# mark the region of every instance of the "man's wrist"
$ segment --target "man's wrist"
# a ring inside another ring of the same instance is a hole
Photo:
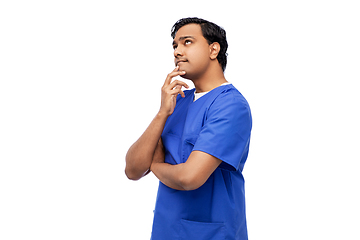
[[[156,162],[152,162],[152,164],[150,166],[149,170],[154,173],[154,169],[156,169],[156,165],[160,163]]]
[[[167,113],[161,110],[159,110],[158,114],[157,112],[157,117],[161,119],[167,119],[170,115]]]

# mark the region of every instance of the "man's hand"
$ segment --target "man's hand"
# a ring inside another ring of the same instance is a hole
[[[160,110],[159,112],[163,113],[167,116],[170,116],[173,112],[176,105],[176,98],[179,93],[182,97],[186,97],[183,91],[181,89],[183,85],[186,89],[190,87],[185,83],[181,81],[177,80],[171,82],[172,78],[176,76],[183,75],[185,74],[185,71],[177,71],[179,70],[179,66],[177,66],[172,72],[168,74],[164,84],[162,88],[161,97],[161,105]]]

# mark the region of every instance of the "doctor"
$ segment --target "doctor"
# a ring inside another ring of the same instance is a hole
[[[242,173],[243,168],[248,155],[252,121],[250,109],[246,100],[236,88],[226,80],[224,76],[227,60],[227,43],[225,30],[213,23],[199,18],[185,18],[176,22],[172,29],[175,69],[166,77],[161,94],[161,105],[158,113],[143,134],[130,148],[126,156],[126,164],[125,173],[129,179],[137,180],[151,172],[160,180],[154,215],[152,234],[152,240],[170,240],[174,239],[199,240],[215,240],[230,239],[243,240],[248,239],[246,222],[245,207],[244,179]],[[188,88],[187,84],[178,80],[171,81],[178,76],[189,79],[194,83],[195,89],[182,91],[182,87]]]

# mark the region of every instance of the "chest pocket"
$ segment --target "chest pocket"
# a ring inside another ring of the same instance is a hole
[[[210,223],[198,222],[190,221],[182,219],[181,222],[180,239],[183,240],[224,240],[225,238],[225,227],[224,223]]]
[[[182,146],[182,162],[185,163],[191,153],[195,145],[196,141],[198,137],[198,135],[191,135],[193,136],[189,136],[185,137]]]

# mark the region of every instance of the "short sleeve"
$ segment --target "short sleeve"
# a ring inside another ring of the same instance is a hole
[[[227,91],[229,92],[222,93],[216,98],[208,110],[204,124],[196,141],[194,146],[193,151],[200,151],[205,152],[223,161],[220,167],[230,170],[235,171],[239,170],[246,160],[248,152],[250,139],[250,135],[252,124],[251,114],[249,106],[244,97],[238,91]]]

